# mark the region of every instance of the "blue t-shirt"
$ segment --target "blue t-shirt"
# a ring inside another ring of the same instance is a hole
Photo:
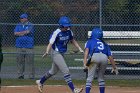
[[[59,29],[57,29],[57,31],[56,29],[50,37],[50,38],[49,42],[52,44],[52,48],[56,51],[57,51],[61,53],[65,53],[67,50],[67,45],[69,41],[73,39],[73,34],[71,30],[63,31],[62,31]]]
[[[17,36],[16,38],[16,42],[15,46],[18,48],[33,48],[34,46],[34,27],[32,23],[28,22],[26,25],[21,23],[18,23],[15,28],[14,31],[15,32],[21,32],[27,30],[31,31],[30,32],[29,34],[22,36]]]
[[[86,42],[85,47],[86,48],[90,49],[89,50],[89,54],[91,57],[92,53],[100,53],[101,52],[107,55],[107,56],[111,56],[112,55],[111,50],[108,44],[101,40],[92,38],[93,39],[90,39]]]

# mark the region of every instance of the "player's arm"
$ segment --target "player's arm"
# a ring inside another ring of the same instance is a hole
[[[112,70],[111,73],[115,72],[117,76],[118,73],[118,70],[116,64],[115,63],[117,62],[115,62],[111,52],[111,50],[109,46],[107,46],[108,48],[107,47],[108,51],[108,58],[112,66]]]
[[[114,60],[112,56],[109,56],[108,58],[110,62],[112,65],[113,69],[116,69],[117,68]]]
[[[52,47],[52,46],[54,43],[56,39],[58,32],[56,30],[51,36],[49,42],[49,44],[48,44],[45,52],[42,57],[44,57],[48,54]]]
[[[110,62],[111,63],[113,68],[112,69],[111,73],[115,72],[116,75],[119,73],[116,65],[114,60],[112,56],[109,56],[108,58]]]
[[[77,42],[77,41],[74,40],[76,39],[72,39],[70,42],[81,52],[83,53],[84,52]]]
[[[84,52],[84,62],[83,62],[84,64],[84,68],[87,68],[87,62],[89,50],[87,47]]]
[[[52,45],[50,42],[47,47],[45,52],[42,57],[48,56],[47,55],[51,49]]]
[[[84,52],[77,42],[73,37],[73,32],[71,31],[70,37],[70,41],[82,54]]]

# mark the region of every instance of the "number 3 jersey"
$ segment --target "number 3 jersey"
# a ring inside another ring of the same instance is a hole
[[[71,30],[63,31],[59,30],[61,29],[56,29],[50,37],[49,43],[53,44],[52,45],[52,48],[56,51],[60,52],[61,53],[65,53],[67,50],[67,45],[69,41],[73,39],[73,33]]]
[[[107,55],[107,56],[111,56],[112,55],[109,45],[102,40],[97,39],[93,38],[91,39],[90,39],[86,42],[85,46],[85,50],[87,48],[89,49],[89,53],[90,57],[93,53],[103,53]]]

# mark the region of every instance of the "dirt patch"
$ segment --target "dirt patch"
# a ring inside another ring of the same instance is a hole
[[[2,86],[1,89],[0,93],[39,93],[37,87],[38,86],[34,86],[35,85],[31,86]],[[140,87],[134,87],[136,88],[132,87],[115,87],[107,86],[106,89],[106,93],[140,93]],[[42,93],[72,93],[68,87],[69,86],[59,85],[46,85],[48,86],[44,86],[43,90],[44,92]],[[92,86],[91,93],[99,93],[99,91],[98,87],[94,86],[93,88]],[[80,93],[85,93],[85,91],[84,89],[83,92]]]

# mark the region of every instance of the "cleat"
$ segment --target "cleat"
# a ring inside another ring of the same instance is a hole
[[[40,80],[36,80],[36,83],[38,87],[39,92],[42,93],[43,93],[43,84],[40,83]]]
[[[81,93],[83,90],[83,88],[75,88],[74,91],[74,93]]]

